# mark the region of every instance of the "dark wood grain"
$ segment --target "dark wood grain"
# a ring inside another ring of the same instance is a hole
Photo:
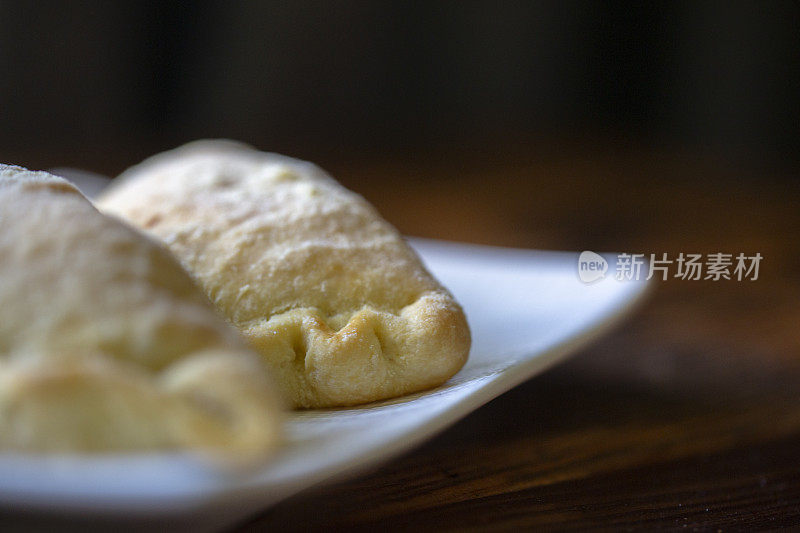
[[[569,361],[496,399],[422,447],[359,478],[306,491],[241,525],[244,531],[388,529],[413,530],[522,529],[679,529],[708,531],[775,528],[800,525],[800,276],[800,198],[791,181],[776,178],[780,171],[742,167],[707,158],[633,151],[619,153],[509,149],[509,153],[474,153],[440,157],[328,165],[345,184],[367,196],[403,233],[478,243],[551,249],[643,252],[760,252],[764,257],[759,281],[662,281],[645,307],[616,331]]]

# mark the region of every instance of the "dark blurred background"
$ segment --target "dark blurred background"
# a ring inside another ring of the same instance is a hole
[[[579,146],[611,151],[625,146],[708,154],[738,163],[794,167],[800,160],[800,11],[797,2],[708,2],[645,3],[573,1],[479,2],[34,2],[0,1],[0,152],[4,160],[36,166],[70,164],[112,173],[150,153],[199,137],[232,137],[272,150],[322,162],[376,156],[414,157],[480,151],[489,159],[502,157],[507,150],[571,150]]]

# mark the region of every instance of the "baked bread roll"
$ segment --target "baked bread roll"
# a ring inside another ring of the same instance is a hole
[[[48,174],[0,164],[0,410],[0,448],[40,452],[62,451],[77,452],[159,449],[193,450],[225,461],[254,460],[269,452],[278,442],[281,421],[279,398],[269,384],[263,362],[243,344],[236,332],[219,317],[200,290],[166,250],[137,231],[97,211],[70,183]]]
[[[344,188],[313,164],[274,154],[260,152],[232,141],[199,141],[153,157],[125,172],[98,200],[99,209],[127,220],[165,243],[197,281],[224,316],[238,328],[268,363],[287,396],[296,407],[345,406],[393,397],[439,385],[463,367],[470,347],[470,334],[464,314],[454,299],[426,270],[402,237],[362,198]]]

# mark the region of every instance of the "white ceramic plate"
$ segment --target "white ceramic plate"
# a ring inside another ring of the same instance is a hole
[[[0,505],[5,510],[55,511],[85,518],[100,516],[130,522],[145,517],[174,525],[210,530],[224,527],[315,484],[353,474],[410,449],[496,397],[576,351],[617,322],[643,296],[647,283],[638,281],[619,282],[610,276],[587,286],[577,276],[577,254],[506,249],[421,240],[411,240],[428,266],[464,306],[473,333],[473,346],[468,363],[454,378],[435,390],[356,408],[305,411],[292,414],[288,423],[289,443],[273,462],[245,476],[232,476],[214,471],[193,458],[177,455],[111,456],[96,458],[54,457],[47,458],[0,454]]]

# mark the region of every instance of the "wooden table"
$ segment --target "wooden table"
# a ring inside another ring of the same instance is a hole
[[[376,162],[327,163],[328,168],[348,186],[361,192],[406,234],[471,242],[533,248],[658,253],[700,252],[760,253],[764,256],[758,281],[661,281],[648,304],[616,331],[562,365],[501,396],[418,449],[356,479],[306,491],[241,525],[244,531],[288,530],[550,528],[676,529],[718,531],[800,525],[800,207],[798,191],[778,171],[676,153],[629,150],[553,150],[520,147],[486,153],[409,155]]]
[[[605,149],[524,144],[512,147],[401,154],[390,158],[317,158],[345,185],[364,194],[405,234],[478,243],[530,248],[661,253],[759,252],[764,256],[758,281],[660,281],[649,302],[619,329],[562,365],[501,396],[418,449],[356,479],[306,491],[241,524],[242,531],[497,529],[655,529],[722,531],[800,525],[800,198],[800,191],[784,171],[685,154],[612,146]],[[110,175],[153,150],[141,149],[139,154],[111,150],[96,154],[6,154],[7,158],[39,169],[59,165],[84,166]]]

